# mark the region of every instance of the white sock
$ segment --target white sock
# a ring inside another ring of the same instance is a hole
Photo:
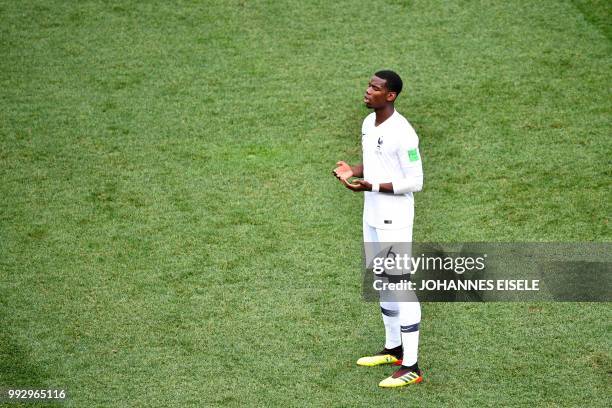
[[[382,316],[385,328],[385,348],[390,349],[400,346],[402,343],[399,315],[400,313],[398,303],[394,302],[380,302]]]
[[[403,347],[403,357],[402,366],[410,366],[416,364],[418,359],[419,328],[421,317],[421,310],[419,301],[413,302],[403,302],[399,303],[399,318],[401,329],[401,339]]]

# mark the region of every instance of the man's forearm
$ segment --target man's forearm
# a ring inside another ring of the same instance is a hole
[[[393,184],[390,182],[388,183],[381,183],[379,186],[379,192],[393,194],[394,192],[393,188]]]
[[[363,165],[362,163],[354,166],[351,166],[351,171],[353,172],[353,176],[355,177],[362,178],[363,176]]]

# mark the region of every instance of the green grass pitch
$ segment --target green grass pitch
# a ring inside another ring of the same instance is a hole
[[[376,384],[391,372],[391,368],[358,369],[355,358],[380,347],[384,335],[377,304],[360,301],[361,197],[342,188],[330,173],[336,160],[359,161],[361,120],[368,113],[361,99],[370,74],[383,67],[398,70],[406,84],[396,108],[410,120],[420,136],[426,188],[416,195],[415,241],[610,242],[611,9],[608,1],[444,1],[440,0],[308,1],[2,1],[0,8],[0,386],[65,387],[70,395],[65,407],[307,406],[344,407],[609,406],[612,389],[610,303],[423,303],[420,356],[425,382],[402,390],[380,390]]]

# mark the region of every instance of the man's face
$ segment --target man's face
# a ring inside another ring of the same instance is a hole
[[[368,86],[364,95],[364,102],[368,108],[373,109],[377,109],[383,107],[389,103],[394,101],[397,93],[388,91],[386,84],[386,80],[373,75],[369,82]]]

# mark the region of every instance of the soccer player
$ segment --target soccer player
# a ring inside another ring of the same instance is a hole
[[[412,243],[412,230],[414,214],[414,204],[413,193],[421,190],[423,182],[422,164],[418,146],[419,139],[411,125],[394,107],[394,103],[401,91],[403,84],[399,75],[392,71],[383,70],[377,72],[371,77],[364,96],[364,104],[374,111],[364,119],[362,127],[362,145],[363,163],[352,166],[342,161],[338,162],[333,174],[349,189],[355,192],[364,192],[363,233],[367,260],[369,244],[376,243],[384,249],[385,244]],[[383,298],[381,293],[380,305],[385,331],[385,342],[383,350],[376,354],[360,358],[356,363],[361,366],[375,366],[383,364],[402,364],[394,374],[378,383],[382,387],[398,387],[422,382],[422,375],[417,362],[419,327],[421,316],[420,304],[412,291],[411,301],[397,301],[398,298]],[[358,178],[351,181],[352,176]]]

